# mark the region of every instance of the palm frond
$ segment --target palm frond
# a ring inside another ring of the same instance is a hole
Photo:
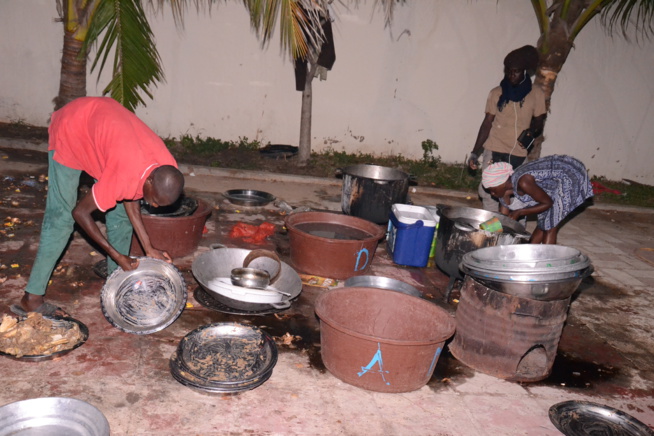
[[[112,79],[103,91],[132,111],[140,104],[146,105],[141,94],[153,98],[149,87],[165,80],[159,55],[154,42],[154,37],[139,0],[102,0],[96,11],[86,41],[87,47],[97,41],[104,32],[103,38],[99,45],[91,70],[92,72],[100,64],[99,77],[113,48],[114,54]]]
[[[654,33],[654,0],[615,0],[606,2],[606,8],[602,10],[601,17],[602,24],[606,27],[611,35],[614,31],[618,26],[624,37],[629,40],[628,31],[632,27],[638,36],[641,36],[647,39],[651,38]]]
[[[243,0],[244,5],[250,16],[251,26],[260,40],[263,47],[267,46],[272,38],[278,21],[280,26],[280,45],[283,55],[289,54],[295,59],[308,57],[311,53],[317,51],[324,39],[324,35],[320,23],[321,18],[328,16],[326,5],[322,0]]]

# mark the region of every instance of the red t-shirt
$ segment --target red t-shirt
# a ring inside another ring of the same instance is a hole
[[[143,198],[143,186],[146,179],[155,168],[164,165],[172,165],[177,167],[177,163],[160,138],[135,115],[113,99],[106,97],[81,97],[69,103],[53,114],[49,130],[49,150],[54,150],[54,159],[59,163],[70,168],[85,171],[97,181],[91,189],[98,209],[104,212],[114,207],[119,200],[137,200]]]

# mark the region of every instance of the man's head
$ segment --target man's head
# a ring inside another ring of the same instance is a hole
[[[143,197],[146,202],[154,207],[158,207],[171,205],[181,196],[184,186],[184,178],[181,172],[173,166],[169,165],[165,165],[155,168],[144,183],[143,192]]]
[[[536,70],[539,59],[539,55],[537,49],[530,45],[526,45],[511,52],[504,58],[504,70],[506,78],[510,81],[512,85],[516,86],[525,79],[526,74],[531,74]]]

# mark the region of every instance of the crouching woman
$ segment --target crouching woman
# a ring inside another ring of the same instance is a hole
[[[511,165],[505,162],[499,162],[491,165],[482,173],[482,185],[495,197],[500,200],[500,212],[515,220],[528,215],[537,215],[537,227],[532,234],[530,243],[556,244],[559,226],[563,219],[593,195],[592,187],[585,166],[577,159],[563,155],[552,155],[530,162],[519,167],[514,171]]]

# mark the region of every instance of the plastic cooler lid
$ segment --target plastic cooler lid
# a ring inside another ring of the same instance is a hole
[[[392,204],[392,212],[399,222],[406,224],[413,224],[419,221],[423,221],[423,225],[426,227],[435,227],[436,223],[432,214],[426,207],[403,204]]]

